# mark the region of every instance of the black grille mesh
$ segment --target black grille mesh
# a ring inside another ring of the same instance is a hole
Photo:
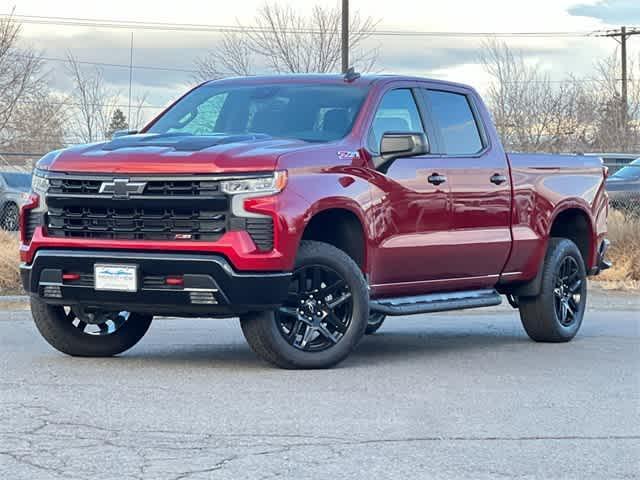
[[[217,240],[226,230],[226,212],[207,211],[194,209],[113,208],[75,207],[54,208],[50,207],[48,214],[48,232],[50,236],[61,237],[159,240]]]

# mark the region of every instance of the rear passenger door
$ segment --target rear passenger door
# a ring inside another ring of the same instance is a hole
[[[494,285],[506,262],[511,246],[510,215],[511,205],[511,190],[509,169],[506,156],[500,147],[493,148],[483,124],[474,95],[469,91],[448,86],[446,90],[422,89],[424,103],[434,125],[435,132],[438,137],[437,147],[445,159],[452,206],[452,221],[448,242],[452,257],[449,269],[450,278],[460,279],[455,285],[459,288],[470,288]]]

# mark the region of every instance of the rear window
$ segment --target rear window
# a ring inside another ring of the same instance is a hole
[[[434,119],[435,125],[439,131],[443,144],[443,151],[438,153],[450,155],[473,155],[483,150],[483,142],[472,110],[466,95],[442,91],[426,90],[426,99]]]

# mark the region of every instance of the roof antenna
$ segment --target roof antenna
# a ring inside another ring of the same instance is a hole
[[[359,78],[360,78],[361,74],[355,71],[354,67],[350,67],[344,75],[344,79],[345,81],[350,83],[354,81]]]

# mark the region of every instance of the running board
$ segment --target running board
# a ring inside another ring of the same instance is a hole
[[[502,298],[500,294],[494,289],[487,289],[483,290],[478,290],[438,293],[416,296],[377,299],[370,302],[370,308],[371,312],[377,312],[392,316],[399,315],[407,315],[423,313],[430,313],[454,310],[493,306],[501,304]]]

